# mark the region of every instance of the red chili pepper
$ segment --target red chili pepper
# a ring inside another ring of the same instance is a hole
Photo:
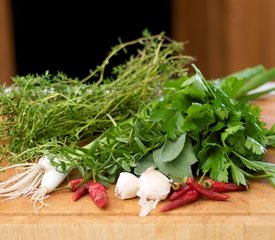
[[[177,199],[185,194],[192,189],[190,186],[183,186],[182,188],[174,192],[170,195],[169,200],[172,201]]]
[[[189,177],[186,183],[196,191],[203,195],[204,196],[210,199],[214,200],[223,201],[227,200],[230,196],[220,193],[207,189],[198,183],[191,177]]]
[[[90,180],[88,181],[76,189],[72,197],[73,201],[76,201],[82,197],[88,194],[89,192],[89,185],[93,182]]]
[[[241,191],[247,190],[246,186],[244,185],[237,185],[233,183],[226,183],[218,181],[212,180],[213,179],[208,179],[204,181],[204,186],[209,189],[213,190],[213,191],[221,193],[224,192]]]
[[[80,178],[78,179],[74,179],[69,182],[68,187],[70,190],[75,191],[76,191],[79,185],[83,180],[84,179]]]
[[[167,202],[160,210],[161,212],[168,211],[173,209],[178,208],[186,204],[196,201],[199,197],[200,194],[196,191],[194,190],[190,190],[186,192],[186,194],[172,201]]]
[[[108,202],[108,197],[107,192],[105,186],[100,183],[96,182],[94,182],[90,184],[89,187],[88,192],[89,190],[89,194],[94,202],[98,207],[102,208],[106,206],[107,206]]]
[[[76,201],[85,195],[89,194],[88,193],[88,189],[84,186],[86,185],[83,185],[78,188],[76,190],[73,194],[72,199],[74,201]]]

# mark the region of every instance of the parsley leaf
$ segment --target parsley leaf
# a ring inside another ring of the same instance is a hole
[[[230,163],[226,152],[225,149],[221,148],[209,148],[208,155],[209,156],[201,167],[204,174],[210,173],[209,174],[210,178],[215,179],[219,181],[226,182],[228,182],[228,169],[230,165]],[[209,154],[210,152],[211,150],[211,154]]]
[[[245,143],[245,147],[247,147],[247,148],[252,150],[252,152],[258,155],[264,154],[264,153],[266,150],[263,146],[254,139],[250,137],[247,137],[247,139]]]

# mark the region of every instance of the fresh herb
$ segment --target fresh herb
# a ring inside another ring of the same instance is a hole
[[[270,144],[274,136],[274,129],[268,131],[265,127],[265,123],[260,120],[260,112],[259,108],[253,106],[248,102],[242,102],[238,101],[238,97],[232,95],[235,91],[233,82],[241,81],[243,84],[237,84],[238,91],[244,88],[243,82],[247,82],[258,81],[254,86],[259,86],[259,79],[262,79],[262,83],[266,83],[268,77],[269,81],[275,78],[274,70],[268,70],[265,72],[247,79],[242,74],[240,79],[233,75],[223,79],[218,86],[217,82],[205,81],[201,73],[195,68],[197,73],[188,79],[182,79],[182,84],[175,83],[173,95],[168,93],[155,109],[152,114],[152,120],[157,123],[161,124],[163,131],[173,140],[175,145],[185,132],[192,141],[192,148],[197,158],[196,174],[210,175],[210,178],[220,181],[227,182],[232,180],[238,185],[242,184],[247,185],[248,178],[258,177],[261,175],[273,179],[275,175],[274,169],[267,164],[261,161],[266,151],[267,144]],[[190,158],[181,158],[191,168],[196,161],[188,162]],[[248,96],[249,92],[252,88],[241,90],[243,96]],[[174,175],[174,177],[181,177],[185,174],[186,166],[182,170],[183,175]],[[159,157],[153,160],[156,166],[161,157]],[[178,170],[180,167],[179,163],[173,166]],[[160,169],[165,172],[169,169]],[[170,122],[169,126],[167,123],[167,118]],[[153,152],[153,157],[155,152],[160,150],[158,149]],[[166,161],[161,160],[163,165]],[[254,73],[255,69],[250,69]],[[175,121],[170,121],[171,117]]]
[[[68,160],[63,160],[65,167],[61,170],[65,171],[69,168],[67,167],[77,169],[80,174],[88,179],[92,178],[96,181],[100,182],[107,186],[115,181],[121,171],[125,171],[130,172],[136,165],[136,163],[154,149],[158,147],[165,141],[165,137],[158,125],[150,121],[149,121],[147,108],[143,112],[113,126],[107,130],[101,135],[89,144],[83,147],[64,147],[60,153]],[[58,167],[63,165],[52,163]]]
[[[152,99],[161,95],[163,82],[167,81],[174,75],[182,75],[187,70],[183,67],[192,59],[182,55],[183,45],[167,38],[163,33],[152,36],[147,33],[144,37],[128,42],[119,44],[113,48],[105,60],[84,80],[72,79],[59,72],[55,77],[47,72],[43,75],[36,75],[18,76],[13,79],[13,84],[11,88],[0,86],[0,112],[1,116],[0,129],[1,140],[6,140],[10,143],[1,147],[1,154],[8,154],[8,161],[15,163],[33,161],[48,152],[55,154],[59,152],[61,147],[65,145],[73,147],[84,142],[89,142],[106,130],[114,123],[118,123],[129,118],[138,111],[145,104]],[[120,53],[126,53],[129,47],[138,49],[136,55],[131,55],[126,62],[115,66],[110,76],[105,76],[106,69],[113,58]]]
[[[260,97],[270,92],[275,90],[275,88],[271,88],[267,90],[256,92],[258,93],[251,93],[252,90],[256,89],[262,85],[274,79],[275,75],[275,67],[267,70],[261,65],[259,65],[252,68],[248,68],[230,75],[222,79],[218,79],[212,82],[215,86],[219,86],[224,91],[232,98],[242,102],[246,102]]]
[[[265,145],[272,147],[275,147],[275,124],[273,124],[271,128],[268,131],[266,135],[265,141]]]
[[[275,135],[274,128],[268,130],[260,119],[260,110],[248,102],[240,101],[231,95],[235,92],[233,82],[238,81],[242,82],[251,81],[250,77],[259,81],[255,76],[263,73],[255,73],[255,69],[245,70],[245,74],[231,75],[223,79],[218,85],[216,81],[206,81],[198,69],[193,65],[196,73],[189,77],[185,75],[179,78],[173,79],[164,83],[163,96],[153,101],[141,111],[125,122],[119,123],[109,129],[98,138],[86,147],[73,150],[65,149],[63,154],[67,154],[68,161],[65,165],[70,164],[81,171],[84,176],[95,175],[101,181],[112,183],[121,171],[134,171],[138,175],[151,166],[157,168],[163,173],[176,180],[182,179],[183,177],[197,175],[209,175],[211,179],[223,182],[233,181],[236,185],[248,185],[248,180],[252,178],[267,178],[273,184],[275,177],[275,165],[262,161],[266,148]],[[243,96],[249,96],[249,91],[243,91]],[[270,80],[274,79],[273,75],[268,74]],[[264,82],[268,81],[264,73]],[[237,86],[240,90],[243,83]],[[254,73],[249,75],[249,71]],[[245,76],[249,76],[247,80]]]
[[[250,178],[267,178],[271,184],[275,185],[275,165],[262,160],[268,146],[274,146],[275,132],[274,127],[267,129],[265,123],[260,120],[260,109],[250,104],[250,100],[268,92],[272,89],[256,94],[250,92],[275,77],[275,70],[258,66],[235,73],[218,80],[207,81],[194,64],[195,74],[189,76],[184,66],[191,59],[180,54],[182,50],[182,45],[168,39],[162,34],[155,36],[148,36],[126,43],[122,43],[115,47],[102,64],[83,81],[69,79],[65,74],[36,76],[16,77],[12,90],[8,93],[6,88],[1,89],[1,138],[9,138],[10,144],[1,149],[11,154],[14,162],[33,160],[38,156],[49,152],[54,156],[62,156],[57,163],[52,157],[51,164],[66,173],[75,168],[85,180],[92,179],[107,186],[116,180],[120,172],[125,171],[140,174],[149,167],[153,166],[171,178],[177,180],[195,175],[209,175],[211,179],[222,182],[233,182],[237,185],[247,185]],[[138,44],[143,46],[135,56],[131,56],[127,62],[113,68],[113,75],[107,78],[104,73],[111,58],[128,47]],[[83,147],[79,147],[80,141],[91,142]],[[88,84],[87,80],[95,79],[94,83]]]

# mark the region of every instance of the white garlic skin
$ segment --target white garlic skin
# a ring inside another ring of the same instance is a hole
[[[139,179],[139,189],[137,193],[138,196],[141,197],[145,198],[149,200],[162,200],[166,199],[166,198],[170,192],[171,186],[171,182],[165,175],[151,167],[146,170],[146,171],[142,173]]]
[[[138,178],[134,175],[128,172],[121,172],[118,178],[116,185],[115,191],[115,195],[119,198],[123,200],[127,199],[134,198],[137,196],[138,186]]]

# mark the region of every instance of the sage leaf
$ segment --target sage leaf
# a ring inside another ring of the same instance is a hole
[[[137,175],[141,175],[144,171],[150,167],[154,167],[155,168],[156,166],[153,160],[153,155],[154,154],[150,153],[146,155],[136,163],[136,167],[134,169],[134,173]]]
[[[153,151],[153,157],[154,159],[158,159],[158,161],[165,162],[169,162],[173,160],[181,153],[185,143],[186,137],[186,133],[184,133],[174,141],[169,139],[166,139],[165,143],[159,148]]]
[[[153,156],[154,162],[158,169],[165,174],[171,178],[175,180],[178,180],[183,178],[187,176],[192,176],[192,171],[191,167],[195,162],[196,164],[197,160],[196,156],[193,151],[193,149],[190,138],[187,138],[186,140],[183,148],[179,155],[172,161],[167,162],[163,162],[161,158],[157,158],[157,156],[153,154]]]

